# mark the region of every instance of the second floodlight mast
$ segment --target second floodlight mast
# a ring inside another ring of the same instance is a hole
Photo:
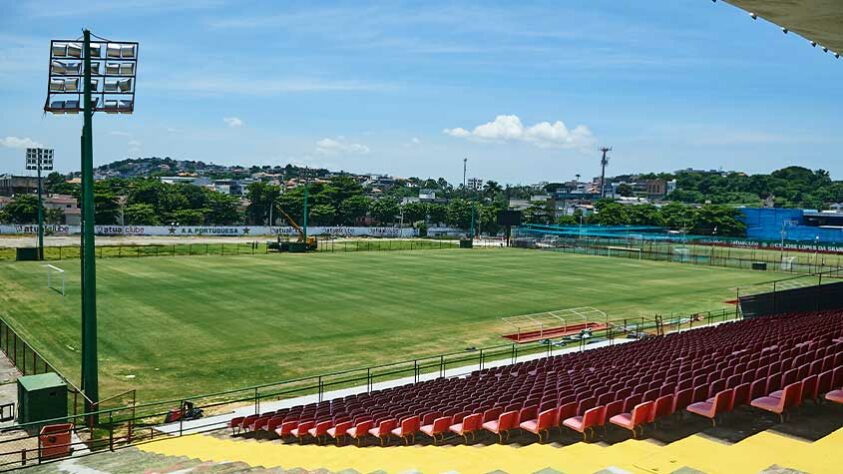
[[[81,48],[78,40],[55,40],[51,42],[48,90],[44,111],[56,114],[76,114],[82,111],[84,120],[81,139],[82,217],[81,253],[82,327],[81,333],[82,343],[82,389],[85,400],[85,412],[90,414],[85,421],[91,426],[99,422],[96,413],[99,409],[96,292],[95,236],[95,219],[92,122],[94,112],[101,111],[111,114],[130,114],[134,111],[135,81],[137,69],[138,42],[115,42],[97,36],[98,42],[93,46],[91,42],[91,31],[84,29]],[[100,62],[105,62],[105,67],[100,69]],[[53,101],[53,96],[63,99]],[[103,87],[99,90],[100,80]]]

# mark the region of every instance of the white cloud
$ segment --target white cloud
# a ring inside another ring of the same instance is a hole
[[[525,142],[541,148],[588,148],[594,146],[595,140],[587,126],[579,125],[570,130],[561,120],[553,123],[545,121],[529,126],[525,126],[517,115],[498,115],[493,121],[477,126],[471,131],[461,127],[444,129],[443,133],[453,137],[470,139],[487,142]]]
[[[238,128],[244,126],[244,124],[243,120],[237,117],[227,117],[222,120],[230,127],[233,128]]]
[[[370,148],[365,145],[358,143],[352,143],[347,141],[344,137],[341,136],[336,139],[328,138],[324,138],[316,142],[316,152],[325,155],[348,154],[359,154],[357,155],[367,154],[370,152]]]
[[[421,140],[419,138],[415,137],[414,136],[411,140],[411,143],[416,145],[421,143]]]
[[[139,147],[141,146],[141,142],[133,139],[128,142],[128,145],[133,148]]]
[[[0,138],[0,146],[11,148],[20,149],[31,148],[44,147],[41,144],[29,138],[21,138],[12,136],[8,136],[4,138]]]

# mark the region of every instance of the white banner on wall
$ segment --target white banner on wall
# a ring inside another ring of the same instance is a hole
[[[298,234],[291,226],[127,226],[95,226],[95,235],[116,236],[249,236],[263,236],[272,235],[293,236]],[[417,235],[417,230],[410,228],[384,227],[308,226],[308,234],[316,236],[351,237],[413,237]],[[29,234],[33,235],[37,233],[37,225],[0,225],[0,234],[24,235]],[[81,233],[81,226],[47,225],[45,229],[48,235],[77,235]]]

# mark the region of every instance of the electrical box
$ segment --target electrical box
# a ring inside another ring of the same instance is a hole
[[[38,248],[34,247],[24,247],[16,249],[16,261],[34,261],[38,260]]]
[[[55,372],[20,377],[17,381],[18,389],[18,423],[29,423],[67,417],[68,397],[67,385]]]

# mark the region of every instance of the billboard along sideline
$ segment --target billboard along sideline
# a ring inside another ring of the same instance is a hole
[[[136,226],[95,226],[95,235],[106,236],[265,236],[272,235],[293,236],[297,235],[296,230],[289,226]],[[415,237],[418,233],[416,229],[392,227],[313,226],[308,228],[308,234],[316,236],[349,237]],[[21,235],[37,234],[37,225],[0,225],[0,234]],[[81,233],[81,226],[53,225],[46,225],[45,230],[48,235],[77,235]]]

